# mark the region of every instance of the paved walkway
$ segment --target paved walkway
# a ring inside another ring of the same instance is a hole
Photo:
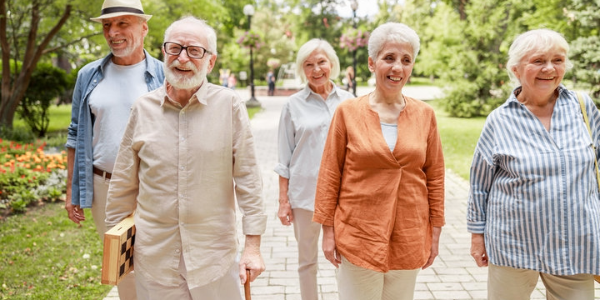
[[[261,251],[267,268],[252,284],[252,300],[301,300],[297,272],[297,247],[292,228],[281,225],[276,215],[278,207],[278,176],[273,171],[277,158],[277,128],[281,107],[286,102],[286,97],[260,97],[259,99],[264,109],[253,118],[252,123],[259,163],[262,170],[264,186],[264,196],[268,217],[267,231],[263,234]],[[463,299],[486,299],[486,291],[487,269],[477,267],[469,254],[470,242],[470,235],[467,231],[465,218],[468,189],[468,183],[449,170],[446,176],[446,224],[443,228],[440,243],[440,253],[433,266],[419,273],[414,299],[433,299],[440,300]],[[335,277],[335,269],[320,253],[318,279],[320,300],[338,300],[337,287]],[[428,100],[440,95],[439,89],[428,87],[405,87],[404,94],[423,100]],[[540,282],[530,299],[545,299],[545,290]],[[104,300],[119,300],[114,287]],[[369,93],[369,88],[359,88],[357,95]],[[239,91],[243,99],[249,98],[247,91]],[[596,294],[600,295],[600,286],[596,284]],[[243,237],[239,243],[243,246]]]

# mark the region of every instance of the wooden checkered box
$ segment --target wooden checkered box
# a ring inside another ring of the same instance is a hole
[[[123,277],[133,270],[133,254],[135,239],[135,228],[133,215],[130,215],[104,234],[104,243],[102,269],[101,283],[104,284],[114,285],[118,284]]]

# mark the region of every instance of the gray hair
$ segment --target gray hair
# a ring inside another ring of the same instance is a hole
[[[205,20],[199,19],[192,16],[188,16],[180,19],[172,23],[166,30],[164,36],[164,42],[167,42],[173,29],[178,26],[185,25],[191,25],[191,27],[196,27],[206,34],[206,38],[208,45],[206,45],[208,51],[215,55],[217,54],[217,38],[215,30],[207,24]]]
[[[555,31],[548,29],[537,29],[535,30],[531,30],[517,36],[510,47],[508,53],[509,57],[506,66],[511,82],[516,86],[520,85],[520,82],[514,73],[513,68],[518,66],[523,58],[531,51],[537,49],[550,49],[556,46],[563,50],[568,56],[569,44],[561,34]],[[571,69],[574,66],[567,56],[565,61],[567,71]]]
[[[411,28],[405,24],[393,22],[388,22],[377,27],[370,35],[368,45],[368,54],[371,59],[375,60],[381,50],[387,42],[396,42],[409,44],[413,50],[413,63],[414,63],[420,49],[420,39],[416,32]]]
[[[308,57],[316,50],[323,50],[328,58],[331,64],[331,69],[330,78],[337,78],[340,73],[340,66],[339,59],[335,51],[331,45],[327,41],[320,39],[311,39],[299,48],[296,60],[296,75],[301,79],[303,83],[308,81],[304,73],[303,68],[303,64]]]

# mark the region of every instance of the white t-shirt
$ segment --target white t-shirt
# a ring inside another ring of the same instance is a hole
[[[381,126],[383,135],[386,142],[391,152],[394,150],[398,135],[398,131],[397,133],[398,128],[397,124],[388,124],[381,122]]]
[[[145,70],[145,59],[137,64],[128,66],[118,65],[110,62],[105,66],[105,70],[104,78],[90,94],[89,105],[95,121],[93,128],[93,164],[94,166],[107,172],[112,172],[124,130],[128,121],[131,107],[134,101],[139,97],[148,92],[148,88],[146,83],[144,74]]]

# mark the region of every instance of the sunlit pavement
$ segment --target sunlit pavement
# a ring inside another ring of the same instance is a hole
[[[297,247],[292,228],[281,225],[276,215],[278,207],[278,176],[273,170],[277,162],[277,130],[280,111],[287,97],[257,97],[263,108],[251,121],[259,163],[261,167],[264,185],[263,193],[268,217],[267,229],[262,238],[261,250],[267,269],[251,284],[252,300],[301,300],[297,271]],[[433,266],[420,272],[417,281],[415,299],[433,299],[440,300],[463,299],[486,299],[487,269],[477,267],[469,254],[470,242],[470,235],[467,231],[465,218],[468,190],[468,183],[448,169],[446,176],[446,224],[443,228],[440,243],[440,253]],[[324,300],[338,299],[335,269],[320,253],[319,261],[318,283],[319,287],[319,299]],[[424,100],[429,100],[442,96],[442,91],[435,87],[414,87],[408,86],[404,88],[405,95]],[[530,299],[545,299],[545,290],[540,280]],[[118,295],[114,287],[104,300],[118,300]],[[356,91],[359,96],[370,92],[372,88],[361,87]],[[250,97],[248,90],[237,90],[243,100]],[[600,295],[599,291],[600,285],[596,284],[596,295]],[[238,232],[241,233],[241,225],[238,221]],[[240,244],[243,245],[243,238],[240,233]]]

